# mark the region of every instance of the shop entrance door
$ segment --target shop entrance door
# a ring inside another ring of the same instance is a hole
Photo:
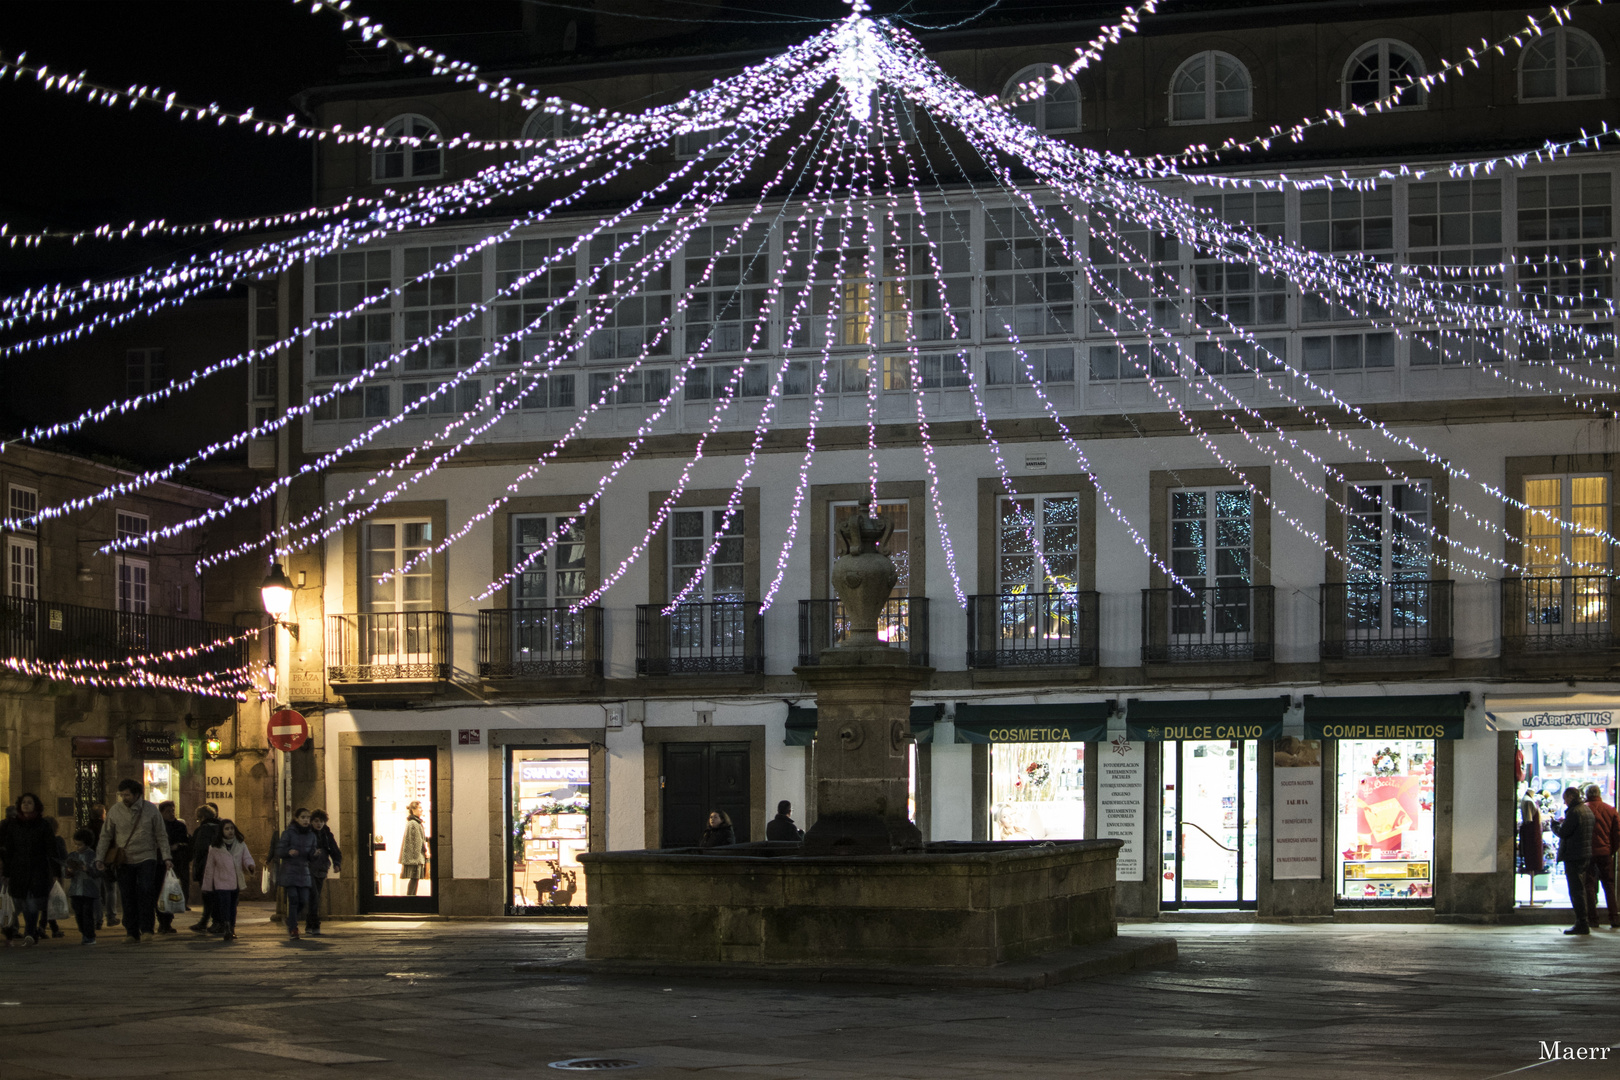
[[[698,846],[710,811],[719,809],[731,818],[737,842],[748,842],[751,808],[749,743],[664,743],[662,793],[662,848]]]
[[[1256,907],[1257,740],[1217,740],[1162,743],[1162,837],[1163,882],[1161,906],[1168,909],[1205,907],[1248,908]]]
[[[364,913],[438,913],[438,861],[436,857],[436,748],[430,747],[360,749],[358,767],[359,854],[359,908]],[[417,834],[410,821],[413,803],[417,803],[422,844],[407,843]]]

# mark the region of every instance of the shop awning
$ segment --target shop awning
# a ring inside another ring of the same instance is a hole
[[[1309,739],[1459,739],[1463,737],[1464,715],[1470,699],[1468,692],[1441,695],[1322,697],[1308,695],[1305,699],[1305,737]]]
[[[1289,695],[1244,699],[1188,700],[1130,699],[1127,704],[1126,721],[1127,738],[1138,741],[1157,741],[1255,739],[1273,740],[1281,737],[1284,716],[1290,706]]]
[[[1497,731],[1516,731],[1520,730],[1620,728],[1620,697],[1586,694],[1551,697],[1503,697],[1486,695],[1484,707],[1489,727]]]
[[[1105,740],[1111,703],[1105,701],[1098,702],[1009,705],[960,703],[956,706],[955,739],[957,743],[987,744],[992,743],[1087,742]]]
[[[802,708],[790,705],[786,725],[785,745],[793,746],[809,746],[813,742],[818,720],[818,710],[814,708]],[[911,706],[909,721],[913,740],[921,746],[933,742],[933,727],[939,711],[937,704]]]

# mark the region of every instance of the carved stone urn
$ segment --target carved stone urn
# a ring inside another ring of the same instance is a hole
[[[887,546],[893,534],[893,524],[885,517],[871,513],[871,498],[861,500],[858,511],[839,525],[837,532],[837,558],[831,571],[831,581],[850,625],[845,637],[835,648],[846,649],[864,649],[884,647],[877,634],[880,615],[898,579]]]

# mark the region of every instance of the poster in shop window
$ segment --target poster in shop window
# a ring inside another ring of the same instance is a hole
[[[1320,880],[1322,876],[1323,775],[1320,759],[1320,741],[1286,737],[1277,741],[1273,766],[1273,880]]]
[[[1118,854],[1116,881],[1141,881],[1143,877],[1143,849],[1146,747],[1140,740],[1132,741],[1121,735],[1104,745],[1099,770],[1098,794],[1099,806],[1098,837],[1120,839],[1124,843]]]

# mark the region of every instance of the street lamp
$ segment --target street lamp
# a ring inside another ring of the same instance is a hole
[[[283,623],[284,618],[291,608],[295,586],[285,573],[280,563],[274,563],[270,572],[261,584],[261,600],[264,609],[278,625]]]
[[[208,730],[204,744],[207,755],[211,758],[217,758],[223,750],[223,742],[218,733],[218,728]]]

